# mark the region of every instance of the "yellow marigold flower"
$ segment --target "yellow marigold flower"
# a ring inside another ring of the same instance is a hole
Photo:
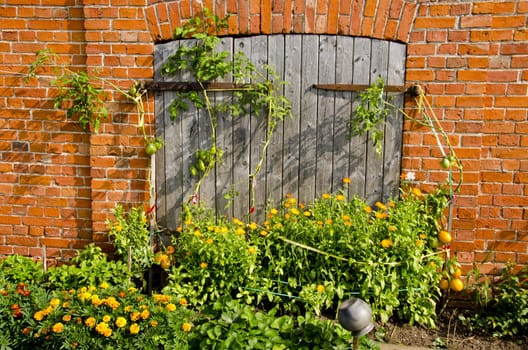
[[[125,306],[124,311],[126,312],[130,312],[132,308],[130,305],[126,305],[128,306]]]
[[[255,254],[256,252],[256,248],[254,247],[250,247],[249,246],[248,251],[250,254]]]
[[[187,300],[184,298],[180,298],[179,302],[180,304],[180,305],[184,306],[188,304]]]
[[[421,240],[416,240],[416,244],[419,248],[420,247],[423,245],[423,241]]]
[[[393,225],[390,225],[388,228],[389,231],[391,232],[395,232],[397,229],[397,227]]]
[[[177,232],[181,233],[183,231],[183,227],[182,226],[178,226],[176,230]]]
[[[331,197],[331,195],[327,193],[323,193],[322,196],[323,199],[330,199]]]
[[[96,307],[100,306],[103,302],[103,300],[97,295],[92,295],[91,300],[92,305],[96,306]]]
[[[213,226],[209,225],[208,227],[207,225],[207,230],[211,232],[214,232],[216,228]]]
[[[261,230],[259,234],[264,237],[268,235],[268,232],[265,230]]]
[[[323,222],[319,220],[318,222],[317,220],[317,225],[321,228],[323,226]]]
[[[201,235],[201,233],[197,228],[193,233],[195,237],[200,237]]]
[[[64,303],[63,301],[62,308],[66,309],[70,307],[70,302],[65,301]]]
[[[343,183],[345,184],[349,184],[351,183],[351,179],[349,177],[345,177],[344,179],[343,177]]]
[[[240,220],[236,218],[233,218],[232,221],[235,225],[244,226],[244,222],[243,222]]]
[[[422,195],[422,193],[421,190],[419,188],[414,187],[412,190],[412,193],[419,197],[423,196]]]
[[[116,224],[114,227],[115,231],[117,232],[121,232],[123,228],[120,224]]]
[[[137,288],[133,287],[131,287],[127,290],[131,293],[133,293],[137,292]]]
[[[272,215],[276,215],[278,214],[278,210],[276,208],[272,208],[270,211],[271,216]]]
[[[186,322],[184,324],[183,322],[181,329],[185,332],[190,332],[192,328],[192,325],[190,323]]]
[[[421,239],[425,239],[426,237],[426,235],[422,233],[419,235],[420,240]]]
[[[345,200],[345,196],[341,194],[337,195],[336,196],[336,200],[340,201],[344,201]]]
[[[33,317],[36,321],[40,321],[44,319],[45,316],[43,312],[42,311],[39,311],[35,312],[35,313]]]
[[[375,203],[375,206],[380,209],[383,210],[387,210],[387,206],[384,204],[378,201],[378,202]]]
[[[245,233],[246,233],[244,228],[240,227],[238,227],[235,232],[237,233],[235,234],[241,235],[245,235]]]
[[[311,212],[309,211],[304,211],[303,214],[305,217],[310,217],[311,216]]]
[[[388,217],[388,214],[384,212],[376,212],[375,215],[376,218],[380,219],[384,219]]]
[[[145,320],[149,318],[150,316],[150,311],[146,309],[142,311],[140,315],[143,320]]]
[[[294,208],[293,207],[290,211],[291,214],[294,215],[299,215],[299,213],[300,213],[298,209]]]
[[[115,324],[118,328],[124,328],[126,326],[127,322],[127,321],[123,316],[122,318],[121,316],[116,319]]]
[[[109,315],[104,315],[102,319],[103,321],[103,322],[107,323],[111,320],[111,316]]]
[[[279,229],[283,227],[283,225],[279,222],[278,222],[272,227]]]
[[[391,247],[393,243],[392,240],[388,239],[383,239],[381,242],[381,244],[383,248],[387,248]]]
[[[49,306],[56,307],[60,305],[60,299],[56,298],[52,298],[54,299],[51,299],[49,304],[51,305]]]
[[[85,320],[85,325],[90,328],[93,328],[95,326],[96,322],[95,318],[94,317],[90,317]]]
[[[103,332],[103,336],[108,338],[109,337],[112,335],[112,329],[110,328],[106,328]]]
[[[329,218],[330,219],[326,219],[325,223],[328,225],[331,225],[333,222],[333,220]]]
[[[285,219],[290,219],[291,215],[288,213],[287,213],[284,215]]]
[[[389,201],[388,204],[389,207],[395,207],[396,203],[393,201]]]
[[[343,215],[342,218],[343,221],[350,221],[350,219],[351,219],[349,215]]]
[[[106,305],[110,307],[115,310],[116,309],[120,306],[120,304],[115,297],[112,296],[105,299],[105,305]]]
[[[229,231],[228,227],[224,226],[223,225],[220,229],[220,233],[228,233]]]
[[[256,223],[253,222],[249,224],[248,227],[250,230],[254,230],[258,228],[256,227],[258,227]]]
[[[365,205],[364,210],[366,213],[370,213],[372,212],[372,208],[370,206],[366,206]]]
[[[95,328],[96,332],[100,333],[98,334],[104,335],[105,331],[109,328],[107,323],[103,322],[101,322],[97,324]]]
[[[353,224],[349,221],[345,221],[344,224],[349,227],[353,226],[351,225]]]
[[[130,318],[132,321],[136,321],[140,319],[140,313],[136,311],[130,314]]]
[[[188,226],[192,224],[192,220],[190,219],[186,219],[184,222],[184,224]]]
[[[166,306],[166,310],[170,312],[172,312],[176,310],[176,305],[172,303],[168,303]]]
[[[43,310],[44,314],[47,315],[48,315],[53,312],[53,307],[51,306],[49,306]]]
[[[63,315],[62,320],[62,321],[67,322],[69,322],[71,320],[72,316],[67,314],[65,315]]]
[[[64,325],[62,323],[58,322],[59,323],[55,323],[52,327],[52,332],[55,333],[61,333],[64,329]]]
[[[136,323],[134,323],[130,326],[129,330],[131,334],[138,334],[140,330],[140,328],[138,324]]]
[[[209,238],[206,240],[207,245],[208,244],[212,244],[213,243],[213,239]]]
[[[325,291],[325,289],[324,285],[318,284],[320,285],[317,285],[316,289],[318,293],[321,293]]]
[[[201,268],[204,269],[208,266],[208,264],[204,262],[201,262],[200,265]]]
[[[292,203],[292,204],[296,203],[296,199],[294,197],[290,197],[289,199],[288,197],[288,202]]]
[[[158,325],[158,321],[154,320],[153,319],[150,323],[152,327],[157,327]]]
[[[103,282],[100,284],[100,288],[104,289],[108,289],[110,287],[109,283],[105,282]]]

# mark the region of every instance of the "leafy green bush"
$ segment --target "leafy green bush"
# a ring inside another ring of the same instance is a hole
[[[107,255],[98,247],[93,244],[89,244],[72,259],[70,264],[63,265],[49,268],[44,279],[47,286],[50,290],[61,290],[76,289],[85,286],[97,286],[104,282],[114,285],[120,285],[124,286],[130,283],[131,274],[124,263],[120,261],[112,261],[107,259]]]
[[[0,260],[0,282],[16,284],[20,282],[27,283],[40,283],[44,275],[42,263],[34,260],[28,257],[17,255],[12,255]]]
[[[113,212],[115,217],[114,221],[108,219],[107,223],[109,230],[109,235],[113,242],[117,253],[124,263],[128,263],[129,249],[131,264],[130,269],[136,278],[141,278],[146,269],[150,267],[154,260],[154,253],[151,247],[151,237],[149,229],[149,225],[145,211],[140,207],[133,208],[127,213],[124,212],[124,208],[120,205],[116,205]]]
[[[349,349],[350,333],[331,320],[323,320],[308,313],[304,316],[293,317],[286,315],[279,316],[277,308],[266,311],[259,311],[248,305],[242,304],[238,301],[223,298],[216,301],[209,312],[212,318],[203,318],[197,322],[196,328],[190,339],[190,349],[272,349],[276,350],[287,349]]]
[[[495,283],[491,285],[491,297],[483,306],[483,310],[472,315],[460,316],[462,322],[472,330],[480,332],[485,332],[496,337],[512,337],[528,334],[528,270],[524,269],[519,274],[514,274],[512,265],[507,265],[502,271],[501,278]]]
[[[174,243],[176,251],[173,257],[177,263],[169,275],[169,283],[165,290],[188,299],[191,303],[201,305],[207,302],[213,302],[221,296],[244,291],[241,287],[250,285],[251,279],[255,277],[256,263],[256,250],[246,238],[247,230],[244,223],[239,220],[229,221],[224,218],[216,219],[213,213],[209,210],[194,206],[186,209],[189,215]]]
[[[261,233],[254,239],[258,250],[262,276],[268,279],[282,280],[289,283],[276,283],[272,290],[277,294],[297,294],[305,288],[313,289],[314,282],[319,293],[335,294],[332,305],[323,297],[321,307],[331,306],[335,310],[338,303],[352,295],[358,295],[370,303],[376,318],[385,321],[395,312],[403,319],[429,326],[434,326],[435,302],[439,295],[438,283],[441,276],[438,272],[444,261],[436,247],[439,213],[444,208],[443,193],[423,194],[415,189],[402,193],[402,198],[384,204],[378,202],[373,209],[362,199],[355,197],[349,200],[342,194],[333,195],[325,194],[312,205],[306,206],[292,198],[287,198],[280,209],[270,209],[270,217],[264,228],[265,235]],[[438,208],[432,206],[433,201]]]

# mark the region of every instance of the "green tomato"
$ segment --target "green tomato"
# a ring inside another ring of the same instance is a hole
[[[149,155],[153,155],[158,149],[158,148],[155,143],[151,142],[150,142],[146,145],[145,150],[148,156]]]
[[[447,157],[443,157],[441,161],[441,164],[442,168],[447,169],[451,166],[451,162],[449,158]]]

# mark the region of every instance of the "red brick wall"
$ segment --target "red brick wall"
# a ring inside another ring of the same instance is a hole
[[[224,34],[323,33],[373,37],[408,43],[407,82],[420,84],[426,89],[435,110],[464,165],[464,185],[455,200],[453,230],[456,241],[452,246],[468,269],[473,261],[482,261],[487,252],[493,252],[484,272],[506,261],[528,264],[528,195],[528,124],[527,120],[528,42],[527,18],[528,1],[471,1],[349,0],[202,0],[151,1],[143,0],[6,0],[0,12],[0,254],[20,253],[40,256],[40,247],[45,244],[52,256],[70,256],[73,251],[90,241],[105,242],[105,220],[116,202],[126,202],[135,205],[148,202],[147,159],[143,152],[143,140],[137,128],[133,106],[116,93],[111,98],[111,116],[98,135],[83,133],[76,124],[66,121],[62,112],[52,110],[53,89],[43,80],[24,83],[23,79],[36,50],[47,47],[60,54],[65,61],[98,74],[125,88],[135,80],[150,80],[153,74],[153,43],[171,39],[174,28],[201,11],[202,3],[221,16],[230,11],[229,28]],[[439,149],[429,133],[410,124],[405,125],[403,171],[415,171],[419,180],[430,184],[445,180],[446,173],[439,166]],[[153,102],[151,97],[147,104],[149,122],[152,123]]]

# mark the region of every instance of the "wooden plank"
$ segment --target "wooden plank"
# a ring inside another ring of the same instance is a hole
[[[383,183],[383,155],[378,155],[372,142],[372,136],[369,132],[368,142],[366,150],[366,184],[366,190],[365,195],[368,203],[373,203],[382,199]],[[388,62],[388,41],[380,40],[372,40],[370,72],[370,80],[371,84],[375,82],[378,77],[380,77],[385,81],[387,80]],[[384,128],[386,124],[380,127]]]
[[[299,195],[299,201],[307,203],[311,202],[315,197],[315,182],[316,154],[316,140],[317,110],[317,90],[313,88],[313,84],[317,83],[318,51],[318,36],[302,36],[301,86],[301,92],[302,96],[300,120],[301,124],[300,131],[300,157],[299,186],[300,190]]]
[[[182,120],[171,121],[169,110],[170,105],[175,96],[175,92],[164,92],[162,95],[163,103],[161,112],[161,116],[164,126],[164,145],[163,152],[158,152],[156,159],[158,160],[157,167],[160,171],[164,171],[163,176],[163,182],[158,183],[158,189],[161,185],[166,194],[158,196],[165,199],[165,208],[162,212],[164,215],[163,225],[173,231],[179,224],[181,215],[182,193],[184,187],[183,178],[183,166],[182,162],[184,153],[183,147]],[[179,48],[180,42],[176,41],[165,44],[161,49],[161,56],[164,61]],[[181,75],[171,77],[161,76],[159,77],[165,81],[170,80],[181,80]],[[160,210],[164,207],[160,205]]]
[[[180,181],[183,183],[177,199],[173,204],[181,206],[189,202],[194,192],[194,188],[197,178],[192,177],[189,170],[194,161],[194,152],[199,146],[199,118],[198,114],[189,101],[189,110],[182,112],[175,122],[180,124],[181,132],[181,136],[178,140],[172,141],[177,143],[178,150],[182,153],[176,156],[174,165],[169,164],[169,167],[173,166],[177,167],[178,172],[169,172],[173,176],[180,177]],[[194,78],[188,72],[184,72],[178,77],[178,81],[193,81]],[[195,44],[195,40],[181,40],[181,45],[191,46]],[[176,138],[177,135],[169,135],[169,138]],[[177,216],[176,219],[182,221]]]
[[[257,117],[254,110],[250,120],[251,135],[250,148],[250,159],[251,173],[254,173],[260,158],[263,146],[266,136],[266,130],[267,120],[265,111],[259,111],[260,115]],[[263,217],[265,207],[266,195],[266,174],[267,170],[265,160],[260,171],[250,185],[253,186],[254,194],[254,208],[248,207],[248,212],[252,211],[254,217]],[[267,54],[268,36],[264,35],[260,35],[251,38],[251,52],[250,59],[260,70],[267,62]]]
[[[315,197],[319,197],[324,193],[328,193],[332,192],[333,161],[334,117],[335,91],[317,91],[318,100],[317,104],[316,125],[316,161],[315,184]],[[335,58],[336,36],[324,35],[320,37],[319,44],[318,83],[330,83],[334,82],[336,77],[335,64]]]
[[[225,112],[221,113],[217,113],[217,138],[216,147],[224,151],[223,161],[216,166],[215,171],[215,185],[214,189],[215,193],[214,203],[217,213],[224,215],[233,216],[233,207],[229,205],[224,195],[232,189],[233,179],[233,124],[232,126],[233,119],[229,113]],[[215,104],[227,104],[232,103],[233,97],[232,92],[226,91],[218,91],[214,93]],[[219,52],[226,51],[231,53],[230,59],[232,59],[234,42],[233,38],[223,37],[220,44],[217,49]],[[230,83],[232,80],[232,75],[228,75],[222,80]]]
[[[364,136],[356,136],[351,139],[350,174],[353,181],[350,185],[350,192],[364,198],[365,194],[366,159],[365,156],[367,138]],[[354,40],[353,65],[353,84],[370,84],[370,76],[371,40],[367,38],[355,38]],[[356,100],[353,101],[352,112],[356,109],[358,104]]]
[[[285,87],[285,96],[291,102],[293,118],[284,121],[283,178],[283,195],[290,194],[296,198],[299,197],[300,152],[301,134],[300,129],[301,117],[301,74],[302,36],[298,35],[287,35],[285,39],[285,80],[287,84]]]
[[[248,205],[249,191],[248,178],[250,171],[250,153],[249,149],[250,141],[250,116],[241,116],[233,119],[232,123],[233,133],[232,172],[233,180],[232,184],[233,193],[238,192],[236,198],[233,202],[233,215],[240,218],[245,217],[248,213]],[[235,38],[234,50],[238,52],[243,52],[249,59],[251,52],[251,37]]]
[[[167,208],[166,197],[167,193],[166,184],[165,159],[166,147],[162,147],[157,153],[155,157],[155,174],[152,174],[155,180],[156,188],[156,220],[157,224],[167,228],[167,218],[166,214]],[[167,127],[165,121],[165,105],[164,94],[161,92],[155,92],[154,95],[155,117],[155,134],[163,139],[166,139],[165,132]],[[160,81],[165,78],[161,74],[161,67],[165,60],[166,52],[167,52],[166,45],[160,45],[155,47],[154,56],[155,74],[154,78],[156,81]]]
[[[333,174],[332,181],[332,192],[335,192],[343,188],[342,180],[346,177],[351,178],[349,167],[350,146],[349,127],[353,95],[351,91],[342,90],[336,92],[334,128],[333,132],[334,146]],[[338,36],[336,46],[336,73],[335,80],[337,84],[347,84],[352,82],[353,64],[353,53],[354,39],[351,37]]]
[[[401,155],[402,143],[403,115],[396,111],[389,116],[387,120],[387,125],[385,129],[384,156],[384,165],[383,190],[382,197],[385,202],[391,197],[397,197],[399,194],[399,177],[401,170]],[[406,47],[404,44],[389,42],[389,55],[387,84],[403,84],[405,81],[405,69]],[[392,103],[396,106],[403,106],[405,96],[397,95],[393,97]]]
[[[267,152],[266,164],[266,202],[279,203],[283,196],[282,190],[283,168],[283,133],[284,123],[279,121],[275,129]],[[284,80],[284,74],[285,58],[284,53],[284,35],[275,35],[268,38],[268,64],[280,78],[280,80]],[[281,86],[279,91],[284,95],[284,86]],[[267,77],[271,79],[272,77]]]

